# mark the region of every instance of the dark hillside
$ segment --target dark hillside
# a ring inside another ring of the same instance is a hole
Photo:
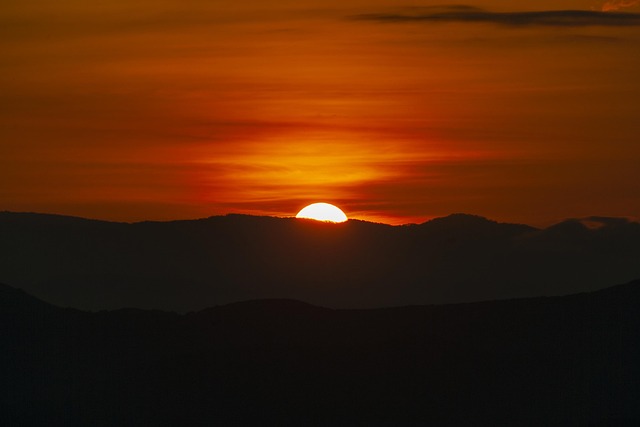
[[[573,220],[542,230],[515,224],[503,224],[475,216],[458,214],[417,225],[395,227],[358,221],[337,224],[295,219],[233,215],[189,221],[126,223],[105,222],[49,215],[8,213],[0,213],[0,280],[18,287],[44,300],[58,305],[91,310],[131,307],[183,311],[198,310],[210,306],[251,299],[288,298],[334,308],[365,308],[414,304],[454,303],[531,296],[558,295],[599,289],[610,283],[622,283],[640,276],[640,224],[621,219],[591,218],[588,228],[582,221]]]
[[[568,296],[440,306],[416,306],[368,310],[329,310],[290,300],[264,300],[225,305],[183,315],[156,311],[122,310],[92,314],[45,305],[9,287],[1,287],[0,320],[4,328],[1,337],[2,414],[7,425],[387,425],[492,426],[496,425],[547,426],[631,425],[640,422],[640,310],[640,281],[599,291]]]

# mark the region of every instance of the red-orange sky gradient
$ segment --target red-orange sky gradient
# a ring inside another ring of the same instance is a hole
[[[543,225],[573,216],[640,216],[640,8],[628,1],[468,1],[450,1],[401,3],[390,0],[203,1],[199,0],[108,0],[98,3],[75,0],[10,0],[0,12],[0,210],[49,212],[121,221],[185,219],[230,213],[292,216],[307,204],[323,200],[341,207],[349,217],[395,224],[417,222],[455,212],[479,214],[498,220]]]

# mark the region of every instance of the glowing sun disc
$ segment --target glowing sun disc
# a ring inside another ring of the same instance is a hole
[[[298,212],[295,218],[302,218],[328,222],[334,222],[338,223],[347,221],[347,217],[342,210],[332,204],[324,203],[315,203],[307,206]]]

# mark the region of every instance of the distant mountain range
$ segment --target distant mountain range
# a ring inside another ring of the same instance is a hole
[[[562,297],[523,299],[481,303],[360,310],[331,310],[291,300],[259,300],[220,306],[187,314],[131,309],[93,313],[55,307],[12,287],[0,284],[0,420],[3,426],[310,426],[638,426],[640,417],[640,281],[598,291]]]
[[[298,219],[232,215],[185,221],[162,222],[116,223],[53,215],[0,212],[0,279],[56,305],[92,310],[129,307],[170,310],[183,312],[236,301],[265,298],[289,298],[334,308],[359,308],[441,303],[454,303],[530,296],[559,295],[598,289],[613,283],[622,283],[640,277],[640,223],[614,218],[571,219],[543,230],[523,225],[498,223],[481,217],[459,214],[433,220],[420,225],[392,226],[353,220],[340,224],[330,224]]]

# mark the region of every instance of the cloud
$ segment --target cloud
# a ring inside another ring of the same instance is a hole
[[[639,4],[640,2],[639,0],[611,0],[605,2],[602,7],[602,11],[616,11],[625,8],[633,7]]]
[[[640,13],[617,13],[597,11],[575,10],[558,10],[514,12],[492,12],[471,6],[459,5],[450,7],[442,6],[410,9],[406,12],[394,13],[374,13],[353,15],[348,18],[354,20],[388,23],[410,23],[414,22],[435,23],[486,23],[505,26],[516,27],[542,26],[557,27],[609,26],[613,27],[630,26],[640,26]]]

